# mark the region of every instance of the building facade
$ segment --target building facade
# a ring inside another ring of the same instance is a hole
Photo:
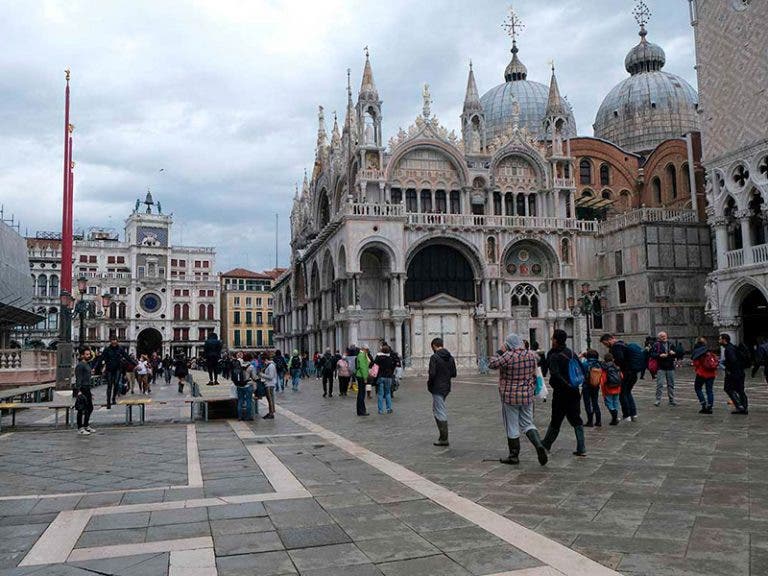
[[[93,309],[85,321],[85,344],[100,347],[106,345],[113,334],[125,346],[137,354],[155,352],[195,356],[201,353],[203,343],[208,334],[219,330],[219,285],[215,271],[215,249],[207,247],[172,246],[170,242],[173,221],[148,192],[142,209],[140,200],[125,222],[123,241],[113,232],[96,229],[75,239],[73,249],[73,287],[79,277],[88,280],[83,298],[93,302]],[[58,341],[58,323],[61,247],[61,239],[51,234],[39,234],[37,238],[27,239],[30,268],[35,289],[33,308],[47,313],[34,329],[17,327],[14,338],[24,345],[39,342],[48,347]],[[73,342],[79,344],[80,319],[73,318]],[[109,303],[105,308],[102,304],[102,297],[109,294]]]
[[[274,348],[272,287],[274,280],[285,270],[277,269],[260,273],[241,268],[236,268],[220,275],[222,333],[221,337],[229,351],[265,351]]]
[[[476,367],[478,360],[499,347],[506,333],[515,331],[545,346],[554,327],[565,328],[577,349],[585,348],[591,332],[608,330],[639,338],[672,325],[677,337],[690,339],[699,333],[699,323],[691,324],[694,308],[703,309],[703,280],[711,265],[711,250],[706,225],[699,222],[696,199],[703,193],[697,129],[696,92],[681,78],[662,72],[664,51],[648,42],[644,15],[640,20],[640,40],[625,60],[632,84],[647,86],[645,99],[611,92],[602,106],[617,107],[609,129],[599,112],[594,131],[606,135],[622,124],[620,143],[602,138],[577,138],[573,110],[561,95],[553,68],[548,86],[530,80],[513,36],[512,58],[504,72],[504,82],[480,96],[470,65],[459,136],[442,126],[431,112],[431,94],[425,85],[422,110],[408,130],[401,129],[385,146],[381,127],[382,105],[367,54],[356,104],[348,84],[346,118],[341,132],[335,119],[329,139],[321,107],[314,169],[295,196],[292,217],[292,264],[275,285],[277,347],[312,351],[358,343],[375,347],[384,337],[418,370],[425,367],[431,352],[429,341],[440,335],[463,369]],[[662,287],[658,282],[679,266],[702,281],[686,294]],[[674,245],[683,231],[685,260]]]
[[[768,37],[766,30],[768,3],[754,0],[690,0],[691,22],[695,32],[704,160],[706,168],[707,218],[715,234],[716,254],[716,270],[708,277],[706,310],[715,325],[738,341],[752,345],[761,337],[768,337]]]

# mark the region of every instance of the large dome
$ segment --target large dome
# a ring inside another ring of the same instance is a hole
[[[548,87],[540,83],[527,80],[516,80],[503,83],[491,89],[481,97],[481,102],[485,115],[487,131],[487,136],[489,141],[506,130],[514,124],[514,103],[519,102],[519,127],[526,128],[540,139],[544,137],[543,122],[545,118],[549,91]],[[568,123],[564,133],[569,137],[576,137],[575,121],[571,107],[565,99],[561,97],[561,103],[564,109],[568,111],[567,117]]]
[[[514,125],[515,117],[515,101],[519,107],[519,128],[525,128],[539,139],[546,138],[543,124],[546,114],[549,92],[549,88],[541,83],[527,80],[527,69],[517,56],[519,50],[514,42],[512,51],[513,57],[505,71],[505,82],[486,92],[480,99],[485,116],[488,142]],[[567,137],[576,137],[576,127],[571,106],[562,96],[560,102],[562,109],[567,111],[567,125],[564,132]]]
[[[699,130],[699,122],[697,114],[698,98],[696,91],[681,77],[660,70],[666,61],[663,49],[657,45],[647,42],[645,28],[641,27],[641,42],[631,49],[625,59],[625,67],[631,75],[612,89],[602,102],[593,125],[595,137],[610,141],[630,152],[641,153],[652,150],[665,140],[680,137],[686,133]]]

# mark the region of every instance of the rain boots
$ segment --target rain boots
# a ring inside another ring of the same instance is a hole
[[[448,422],[439,420],[436,417],[435,421],[439,432],[439,439],[432,445],[439,446],[449,446],[448,433]]]
[[[611,417],[612,417],[611,421],[608,425],[614,426],[619,424],[618,414],[618,410],[610,410]]]
[[[585,439],[584,428],[582,425],[574,427],[577,443],[576,451],[573,452],[574,455],[582,457],[586,456]]]
[[[542,443],[541,439],[539,435],[538,430],[533,429],[526,432],[526,436],[536,449],[538,460],[541,466],[546,464],[548,460],[547,450]]]
[[[504,464],[516,465],[519,464],[520,440],[519,438],[507,438],[509,450],[509,457],[500,459],[500,462]]]

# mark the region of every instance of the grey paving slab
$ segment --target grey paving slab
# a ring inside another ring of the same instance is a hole
[[[474,574],[482,575],[523,569],[542,565],[541,562],[509,544],[505,544],[497,547],[453,551],[446,554],[450,558]]]
[[[204,522],[208,520],[208,516],[206,508],[200,507],[195,508],[184,508],[168,510],[155,511],[151,512],[149,523],[150,526],[157,526],[173,524],[178,524],[200,522]]]
[[[325,510],[304,510],[306,511],[283,512],[270,514],[270,519],[277,529],[330,525],[334,523],[330,515]]]
[[[359,564],[354,565],[302,571],[302,576],[381,576],[382,572],[373,564]]]
[[[275,528],[271,521],[266,517],[249,517],[245,518],[239,518],[216,520],[210,521],[211,531],[214,536],[224,536],[234,534],[241,534],[255,532],[273,531]]]
[[[278,550],[282,550],[284,547],[277,533],[274,531],[270,532],[266,532],[226,535],[227,536],[214,536],[214,548],[217,556],[228,556],[242,554],[248,554]]]
[[[369,559],[352,543],[331,545],[293,550],[288,552],[296,567],[301,572],[319,569],[334,568],[351,565],[360,564],[370,564]]]
[[[351,541],[350,537],[338,525],[330,525],[328,526],[321,526],[298,528],[290,528],[278,530],[278,533],[286,549],[292,549],[313,547],[347,543]]]
[[[208,516],[210,520],[216,520],[242,518],[261,516],[266,516],[267,512],[262,502],[249,502],[249,503],[212,506],[208,508]]]
[[[292,574],[297,574],[292,561],[286,552],[282,551],[260,553],[218,557],[216,561],[218,576],[280,576]]]
[[[379,563],[434,555],[440,552],[437,548],[413,532],[404,532],[397,535],[381,537],[369,540],[357,541],[356,545],[375,563]]]
[[[422,537],[444,552],[477,549],[492,546],[499,546],[503,545],[504,541],[494,536],[481,528],[474,526],[444,530],[432,531],[421,534]]]
[[[150,516],[150,512],[141,512],[139,513],[127,513],[100,515],[93,516],[85,527],[85,531],[100,530],[108,530],[134,528],[146,528],[149,524]]]
[[[155,526],[150,526],[146,531],[146,542],[194,538],[203,537],[211,535],[211,530],[208,521],[197,522],[176,524],[171,524]]]
[[[398,561],[380,564],[378,566],[385,576],[421,576],[429,574],[431,575],[452,576],[471,576],[473,574],[443,554],[424,558],[418,558]]]
[[[77,541],[76,548],[84,548],[104,546],[112,546],[122,544],[132,544],[144,542],[146,535],[146,528],[131,528],[129,529],[95,530],[83,533]]]

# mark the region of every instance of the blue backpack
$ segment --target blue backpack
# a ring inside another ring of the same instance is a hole
[[[569,383],[571,388],[579,389],[583,384],[585,379],[583,370],[580,362],[574,355],[569,359],[568,368],[568,375]]]
[[[641,372],[645,369],[647,364],[644,350],[637,343],[631,343],[626,345],[629,357],[627,363],[631,371],[636,373]]]

